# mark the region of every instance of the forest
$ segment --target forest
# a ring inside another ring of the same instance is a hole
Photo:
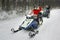
[[[53,7],[59,7],[60,5],[59,6],[60,0],[0,0],[0,9],[8,11],[11,10],[19,9],[23,8],[21,9],[26,10],[27,7],[29,9],[31,6],[33,9],[34,6],[38,7],[36,6],[43,6],[47,4]]]

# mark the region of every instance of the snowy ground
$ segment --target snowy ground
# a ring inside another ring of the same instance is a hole
[[[23,30],[18,32],[14,34],[9,30],[13,27],[15,29],[17,29],[22,22],[25,18],[24,16],[22,17],[21,15],[19,18],[19,16],[13,19],[9,20],[0,21],[0,40],[60,40],[60,9],[53,9],[52,11],[51,9],[51,14],[49,19],[45,18],[43,18],[43,22],[44,21],[42,26],[39,26],[41,27],[37,30],[39,30],[39,34],[38,34],[33,38],[29,39],[28,34],[29,33]]]

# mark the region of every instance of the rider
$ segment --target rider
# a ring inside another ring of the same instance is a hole
[[[46,15],[48,19],[49,18],[50,10],[50,6],[49,5],[45,5],[44,12],[45,14],[46,12],[45,17]]]
[[[39,16],[41,15],[39,15],[42,10],[42,7],[40,5],[38,8],[34,7],[34,8],[30,14],[30,15],[34,15],[32,16],[37,18],[35,19],[38,23],[39,25]]]

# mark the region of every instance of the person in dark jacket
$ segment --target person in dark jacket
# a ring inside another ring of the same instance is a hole
[[[49,18],[50,12],[50,6],[48,5],[46,5],[44,9],[44,16],[48,18]]]

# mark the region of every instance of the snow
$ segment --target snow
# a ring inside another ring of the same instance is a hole
[[[0,21],[0,40],[60,40],[60,9],[52,9],[51,12],[50,18],[49,19],[45,18],[43,18],[43,25],[41,25],[39,29],[38,28],[39,32],[35,37],[30,39],[28,35],[28,32],[23,30],[18,32],[14,34],[11,32],[11,28],[14,28],[15,30],[18,29],[19,25],[22,23],[25,18],[25,16],[19,16],[15,18],[8,20]]]
[[[20,12],[15,10],[12,10],[7,12],[5,11],[0,11],[0,21],[3,20],[5,20],[15,18],[19,16],[23,16],[24,14]]]

